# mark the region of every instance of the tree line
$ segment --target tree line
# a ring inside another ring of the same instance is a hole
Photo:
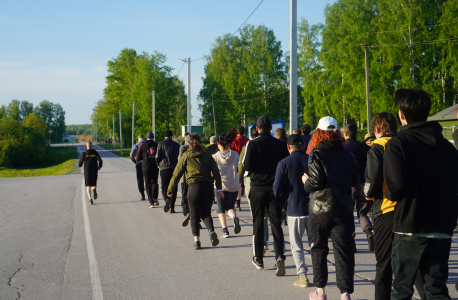
[[[136,141],[136,137],[132,137],[132,130],[133,102],[135,102],[135,135],[142,134],[146,135],[147,131],[152,131],[152,91],[156,91],[155,103],[156,133],[160,134],[167,129],[172,129],[175,134],[181,131],[181,125],[186,124],[186,96],[183,83],[176,76],[172,75],[172,68],[165,64],[166,56],[158,52],[151,54],[144,52],[139,54],[133,49],[124,48],[117,57],[108,61],[108,75],[106,79],[106,85],[102,99],[98,101],[94,109],[91,118],[93,125],[97,124],[98,137],[102,138],[103,128],[106,134],[107,118],[109,131],[108,136],[112,138],[113,120],[113,114],[115,118],[115,134],[119,138],[119,110],[121,110],[122,132],[123,141],[126,146],[132,144],[132,138]]]
[[[77,125],[66,125],[66,134],[69,135],[91,135],[91,125],[89,124],[79,124]]]
[[[13,100],[7,105],[0,106],[0,166],[13,168],[20,167],[36,167],[47,163],[49,159],[46,154],[48,150],[46,146],[48,142],[55,143],[62,142],[65,131],[65,113],[60,104],[55,104],[46,100],[41,101],[34,109],[32,102],[26,101]]]

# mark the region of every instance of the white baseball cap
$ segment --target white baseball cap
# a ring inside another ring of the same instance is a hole
[[[334,131],[338,129],[338,124],[335,118],[328,116],[321,118],[317,127],[317,129],[323,130],[326,131]],[[330,126],[334,126],[334,128],[329,128]]]

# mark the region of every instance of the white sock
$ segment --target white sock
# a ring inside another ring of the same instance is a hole
[[[346,292],[341,294],[341,298],[342,298],[346,295],[348,295],[348,293]]]
[[[317,289],[317,294],[318,296],[323,295],[325,294],[324,290],[321,290],[321,291]]]

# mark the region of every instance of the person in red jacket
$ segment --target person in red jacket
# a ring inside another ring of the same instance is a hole
[[[245,146],[249,140],[245,135],[245,130],[244,126],[241,125],[237,127],[237,136],[235,140],[231,143],[230,148],[232,150],[237,151],[240,156],[242,149]],[[240,184],[239,187],[239,191],[236,202],[236,211],[241,211],[240,205],[241,201],[241,196],[245,195],[244,194],[244,190],[245,186],[244,185],[243,174],[239,174],[239,180]]]

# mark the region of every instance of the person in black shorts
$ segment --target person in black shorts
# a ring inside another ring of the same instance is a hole
[[[98,174],[98,170],[100,170],[103,162],[98,152],[95,150],[93,148],[92,142],[88,141],[86,145],[87,150],[80,155],[79,164],[80,169],[84,165],[84,172],[85,184],[87,191],[88,196],[90,200],[90,205],[93,205],[92,195],[91,194],[91,189],[93,193],[94,199],[95,201],[98,198],[96,190]]]

